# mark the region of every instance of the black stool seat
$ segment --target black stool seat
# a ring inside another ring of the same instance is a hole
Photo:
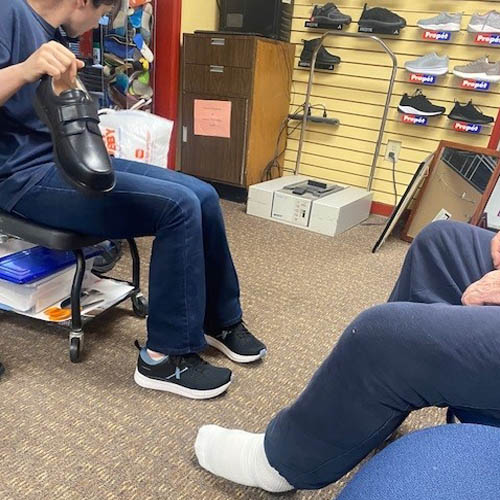
[[[0,234],[16,237],[31,243],[52,249],[68,251],[71,250],[77,250],[87,246],[95,245],[107,239],[78,234],[67,231],[56,229],[46,226],[37,224],[21,217],[13,215],[0,209]]]

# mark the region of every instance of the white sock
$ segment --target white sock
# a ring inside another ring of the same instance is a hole
[[[295,489],[269,464],[264,447],[264,434],[254,434],[239,430],[232,430],[213,425],[208,425],[200,428],[196,439],[195,446],[196,455],[201,466],[213,474],[243,485],[253,487],[258,487],[267,491],[276,493],[289,491]]]

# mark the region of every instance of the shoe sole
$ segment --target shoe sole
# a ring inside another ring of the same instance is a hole
[[[447,23],[449,24],[437,25],[438,24],[430,25],[425,25],[417,24],[417,26],[424,30],[439,31],[454,32],[458,32],[461,30],[461,26],[456,24],[457,23]]]
[[[450,114],[449,116],[448,114],[448,118],[453,121],[463,122],[476,125],[490,125],[495,120],[491,121],[481,121],[475,120],[477,121],[472,121],[468,118],[466,116],[460,115],[454,115]]]
[[[232,351],[225,345],[221,342],[211,336],[205,335],[205,338],[208,344],[221,352],[234,362],[242,364],[251,363],[264,358],[267,354],[267,349],[262,350],[259,354],[247,356],[238,354]]]
[[[358,23],[359,27],[368,28],[375,28],[396,29],[403,29],[407,26],[397,22],[387,22],[375,20],[360,20]]]
[[[500,75],[488,75],[485,73],[465,73],[460,71],[454,70],[453,69],[453,74],[461,78],[466,79],[471,79],[489,82],[500,82]]]
[[[426,112],[418,110],[417,109],[410,106],[403,106],[399,105],[398,107],[399,111],[403,113],[408,114],[419,116],[439,116],[445,113],[443,112]]]
[[[319,16],[314,16],[314,22],[318,22],[326,26],[328,26],[350,25],[353,21],[348,21],[344,19],[342,20],[336,20],[331,18]]]
[[[439,76],[447,74],[449,70],[448,68],[438,68],[440,69],[432,68],[418,68],[409,66],[405,66],[406,70],[410,72],[416,74],[434,75]]]
[[[469,25],[467,29],[468,32],[477,33],[483,33],[500,34],[500,28],[486,25]]]
[[[215,398],[225,392],[228,388],[232,381],[231,380],[226,384],[217,388],[208,390],[198,390],[186,388],[174,383],[152,379],[141,374],[136,367],[136,370],[134,376],[134,381],[140,386],[147,389],[160,390],[158,391],[168,392],[191,399],[202,400]]]

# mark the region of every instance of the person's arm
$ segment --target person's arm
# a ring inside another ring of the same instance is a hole
[[[55,81],[63,79],[73,82],[76,77],[77,71],[83,67],[84,63],[78,60],[72,52],[61,44],[55,41],[51,41],[43,45],[25,61],[21,63],[0,69],[0,107],[6,102],[26,84],[35,82],[40,79],[43,75],[47,74],[53,77]]]
[[[493,238],[491,244],[491,251],[493,263],[495,269],[499,269],[500,267],[500,232],[498,232]]]
[[[0,70],[0,108],[6,101],[27,83],[23,70],[22,65],[18,63],[18,65],[11,66]]]

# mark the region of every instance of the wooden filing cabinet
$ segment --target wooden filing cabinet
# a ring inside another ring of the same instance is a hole
[[[246,187],[259,182],[266,165],[274,158],[280,126],[289,113],[290,93],[295,50],[292,44],[249,35],[204,34],[184,34],[183,59],[183,86],[182,90],[181,171],[207,180]],[[230,138],[201,135],[195,135],[195,100],[231,101]]]

